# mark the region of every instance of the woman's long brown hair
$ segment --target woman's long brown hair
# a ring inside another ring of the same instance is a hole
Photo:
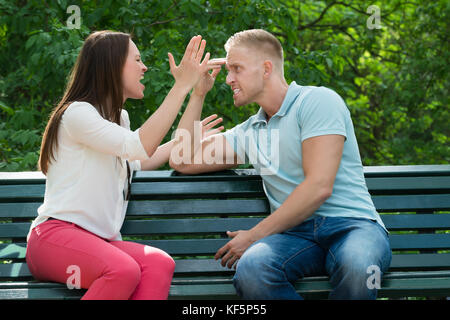
[[[58,144],[58,130],[61,119],[65,111],[72,101],[83,101],[88,102],[94,106],[103,118],[116,123],[120,125],[120,118],[123,102],[122,72],[128,53],[129,41],[132,37],[126,33],[107,31],[99,31],[91,34],[85,41],[70,75],[68,84],[63,97],[51,113],[50,118],[43,135],[38,166],[41,171],[46,175],[50,162],[55,160],[54,153]]]

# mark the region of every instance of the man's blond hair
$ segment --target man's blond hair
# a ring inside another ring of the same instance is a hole
[[[284,76],[284,66],[283,49],[279,40],[275,36],[268,32],[262,29],[251,29],[236,33],[228,39],[224,46],[227,53],[231,47],[236,46],[244,46],[248,48],[255,49],[259,52],[266,54],[273,59],[273,63],[275,68],[280,72],[281,76]]]

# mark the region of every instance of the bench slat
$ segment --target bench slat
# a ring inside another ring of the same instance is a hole
[[[200,197],[209,197],[220,198],[221,196],[234,197],[265,196],[261,181],[247,181],[232,182],[228,181],[199,181],[189,183],[177,182],[164,182],[134,183],[131,189],[131,195],[136,198],[154,196],[158,196],[166,198],[170,198],[183,195],[199,198]]]
[[[430,193],[441,190],[448,190],[450,185],[450,176],[443,176],[441,177],[401,177],[379,178],[366,178],[366,183],[368,188],[370,192],[381,191],[407,191],[409,195],[413,191],[418,192],[422,192],[425,194]]]
[[[188,215],[192,216],[201,215],[219,215],[226,214],[231,215],[262,214],[269,214],[270,210],[267,199],[230,199],[224,200],[216,199],[212,200],[205,199],[201,200],[189,199],[183,200],[161,200],[157,201],[153,200],[131,201],[128,207],[127,216],[152,216],[175,215]],[[428,210],[446,210],[450,208],[450,195],[417,195],[409,196],[405,195],[395,196],[374,196],[373,200],[376,207],[379,212]],[[0,218],[34,218],[37,214],[37,210],[42,203],[40,202],[24,202],[20,203],[0,203]]]
[[[405,230],[425,230],[429,229],[444,230],[450,229],[450,214],[382,214],[381,217],[384,223],[388,230],[392,231]]]
[[[214,255],[220,247],[226,244],[230,240],[227,238],[222,238],[218,239],[180,239],[158,240],[132,240],[132,241],[162,249],[171,255]],[[450,249],[450,234],[403,234],[399,235],[390,235],[391,250],[421,250],[425,249],[434,250],[439,250]],[[0,259],[8,260],[9,259],[24,259],[26,251],[26,243],[9,243],[5,244],[0,244]]]
[[[450,233],[448,234],[391,234],[389,237],[391,248],[393,250],[410,250],[433,249],[450,249]]]
[[[235,218],[231,219],[176,219],[154,220],[125,220],[122,229],[122,235],[139,235],[186,234],[219,233],[223,234],[228,230],[249,229],[259,222],[262,218]],[[0,236],[6,238],[17,238],[26,236],[29,230],[31,223],[25,222],[13,223],[0,224]]]
[[[222,218],[182,219],[133,220],[125,220],[121,231],[123,235],[152,235],[199,234],[211,233],[214,234],[223,234],[228,230],[230,231],[244,229],[250,229],[263,219],[261,218],[238,218],[226,219]],[[450,229],[450,214],[406,214],[398,215],[390,214],[381,216],[383,221],[388,229],[392,231],[405,230],[428,230],[426,229],[446,230]],[[0,236],[4,238],[21,238],[27,235],[31,223],[27,222],[16,222],[14,223],[6,223],[0,224]]]
[[[240,214],[244,215],[249,214],[268,214],[270,211],[268,201],[265,199],[236,199],[220,200],[216,199],[212,200],[197,200],[185,199],[187,200],[151,201],[130,201],[127,211],[127,215],[131,216],[138,215],[149,215],[153,216],[166,215],[189,215],[193,216],[202,215]]]
[[[152,201],[148,200],[138,201],[130,201],[127,211],[127,216],[146,216],[183,215],[195,216],[208,215],[245,215],[249,214],[254,215],[269,214],[269,205],[267,199],[255,199],[199,200],[185,199],[187,200],[170,200]],[[37,214],[37,210],[42,203],[39,202],[25,203],[0,203],[0,218],[29,218],[34,219]]]
[[[37,215],[37,210],[42,203],[43,202],[27,202],[25,203],[0,203],[0,218],[32,218],[34,219]]]
[[[379,297],[412,295],[421,296],[434,295],[447,296],[450,288],[450,275],[446,272],[411,272],[407,273],[403,272],[397,273],[388,273],[383,277],[379,293]],[[169,299],[210,299],[215,297],[220,298],[237,299],[230,277],[210,277],[208,278],[175,278],[171,285]],[[84,294],[85,290],[67,290],[65,285],[57,283],[12,282],[0,284],[0,299],[78,299]],[[296,290],[305,297],[316,298],[325,298],[331,288],[327,277],[309,277],[295,283]],[[210,295],[205,295],[205,293],[210,293]],[[219,290],[216,286],[220,286]]]
[[[372,196],[372,199],[377,211],[382,212],[403,211],[412,211],[428,209],[435,211],[440,210],[446,210],[450,209],[450,195],[446,194],[434,194],[430,195],[405,195],[383,196]]]
[[[191,196],[226,194],[227,196],[244,195],[248,196],[257,195],[264,195],[261,181],[256,180],[226,181],[214,180],[216,181],[198,181],[189,183],[177,182],[140,182],[133,184],[132,191],[132,195],[138,196],[149,195],[154,195],[167,196],[167,194],[176,195],[193,195]],[[366,182],[369,190],[373,192],[404,191],[410,193],[411,191],[427,193],[438,192],[441,190],[448,190],[450,185],[450,176],[445,176],[441,177],[402,177],[380,178],[366,178]]]
[[[396,165],[392,166],[364,166],[364,173],[366,177],[373,177],[382,176],[386,177],[401,176],[439,176],[450,175],[450,165]]]
[[[25,222],[21,222],[19,223],[8,223],[0,224],[0,239],[4,238],[8,239],[9,238],[24,238],[28,234],[31,223]]]
[[[45,184],[31,184],[29,185],[0,185],[0,202],[10,202],[15,201],[19,202],[24,201],[42,201],[45,191]]]
[[[41,283],[19,282],[17,283],[4,283],[0,284],[0,300],[44,299],[58,300],[75,299],[80,299],[86,290],[83,289],[79,290],[68,290],[66,285],[55,283]]]
[[[196,197],[204,196],[217,197],[217,195],[225,195],[228,197],[264,196],[261,180],[245,180],[225,181],[215,180],[213,181],[194,181],[190,183],[172,181],[164,182],[133,182],[131,193],[135,198],[149,197],[148,196],[171,198],[182,195]],[[443,176],[441,177],[402,177],[380,178],[367,178],[366,181],[369,191],[375,194],[383,192],[407,192],[408,194],[422,192],[424,194],[449,190],[450,182],[450,176]],[[45,184],[27,184],[23,185],[0,185],[0,201],[12,200],[21,201],[25,200],[29,201],[42,200],[45,190]]]
[[[263,218],[244,218],[222,219],[178,219],[156,220],[126,220],[122,226],[123,234],[129,235],[152,234],[187,234],[210,233],[219,233],[223,234],[227,231],[245,229],[250,229],[259,222]]]
[[[450,267],[450,253],[445,253],[435,254],[429,253],[431,254],[418,254],[420,255],[412,254],[393,254],[391,263],[390,270],[400,269],[404,270],[409,269],[438,269],[448,270]]]
[[[419,268],[423,270],[427,269],[432,270],[440,269],[444,270],[448,270],[450,265],[450,253],[444,254],[423,254],[419,255],[409,254],[393,254],[390,271],[395,271],[396,269],[407,270],[414,270]],[[222,266],[219,261],[212,259],[177,259],[176,261],[175,274],[231,274],[235,271]],[[0,278],[32,278],[31,274],[26,263],[20,262],[18,263],[0,264]]]
[[[423,254],[419,255],[411,254],[394,254],[392,258],[391,269],[393,270],[401,268],[402,270],[419,268],[424,269],[437,269],[439,268],[448,270],[450,265],[450,253],[442,254]],[[175,272],[180,273],[188,273],[209,272],[213,273],[222,272],[234,272],[222,266],[219,262],[213,259],[187,259],[185,260],[176,260],[176,267]]]
[[[363,166],[365,177],[372,177],[383,176],[387,177],[400,176],[437,176],[450,175],[450,165],[439,164],[441,165],[405,165],[383,166]],[[248,179],[259,177],[254,169],[231,169],[223,171],[214,172],[190,176],[188,175],[182,175],[172,170],[142,171],[138,171],[134,173],[134,178],[138,180],[148,180],[174,178],[178,179],[182,178],[195,179],[201,179],[215,177],[235,177],[244,176]],[[0,184],[7,184],[12,181],[15,184],[25,181],[31,183],[42,182],[46,178],[41,172],[33,171],[27,172],[0,172]]]

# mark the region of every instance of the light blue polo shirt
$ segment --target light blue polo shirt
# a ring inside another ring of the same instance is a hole
[[[315,216],[350,217],[357,217],[375,220],[384,227],[383,223],[374,206],[366,185],[358,146],[350,113],[345,103],[337,93],[330,89],[324,87],[302,86],[292,82],[278,112],[267,123],[264,111],[261,107],[257,113],[244,122],[223,133],[228,142],[243,161],[251,163],[258,173],[262,176],[264,189],[269,201],[272,212],[279,208],[290,194],[305,178],[302,166],[302,142],[306,139],[317,136],[332,134],[337,134],[345,137],[342,159],[335,180],[332,194],[310,218]]]

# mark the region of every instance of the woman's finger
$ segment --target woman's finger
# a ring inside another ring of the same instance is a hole
[[[208,52],[207,52],[201,64],[202,67],[207,69],[208,70],[212,69],[213,68],[217,68],[216,64],[215,66],[211,65],[208,65],[208,62],[210,57],[210,53]]]
[[[210,130],[205,133],[205,138],[216,134],[224,130],[224,128],[222,125],[221,127]]]
[[[197,37],[197,36],[193,37],[192,37],[185,50],[185,52],[182,59],[183,60],[189,57],[191,57],[193,50],[195,41]]]
[[[211,128],[216,126],[218,124],[222,122],[223,120],[224,119],[220,118],[218,119],[217,119],[213,121],[212,121],[205,125],[205,127],[207,130]]]
[[[206,125],[209,122],[216,118],[217,118],[218,115],[216,114],[212,114],[214,115],[211,115],[205,118],[201,121],[202,125]]]
[[[190,55],[190,59],[195,60],[197,55],[198,49],[199,51],[199,46],[201,42],[201,36],[199,35],[195,37],[194,36],[194,40],[191,53]]]
[[[206,40],[201,40],[200,47],[196,55],[196,59],[197,63],[200,63],[201,59],[202,59],[206,44]]]
[[[169,63],[170,70],[172,73],[173,75],[173,72],[176,68],[177,67],[173,56],[169,51],[168,55]]]

